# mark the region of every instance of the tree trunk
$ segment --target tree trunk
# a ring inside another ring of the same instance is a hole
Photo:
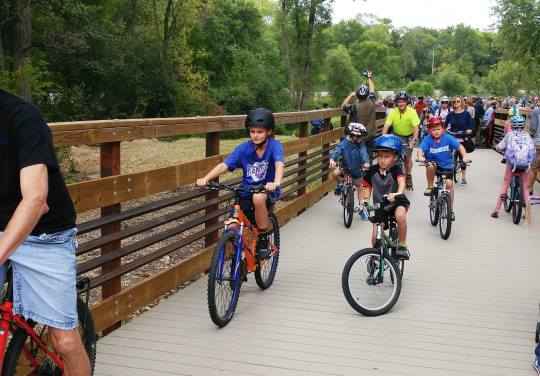
[[[127,30],[131,37],[134,37],[135,33],[136,23],[137,3],[137,0],[131,0],[131,13],[129,18],[127,21]]]
[[[287,72],[289,85],[290,99],[291,103],[293,102],[295,93],[295,87],[292,67],[291,54],[289,42],[289,39],[286,22],[287,17],[286,0],[281,0],[281,12],[280,16],[281,22],[281,28],[282,36],[284,47],[287,63]]]
[[[308,30],[306,36],[306,48],[304,65],[303,80],[303,89],[300,100],[300,110],[304,110],[306,105],[310,90],[311,90],[311,83],[310,72],[312,59],[313,39],[315,19],[315,14],[318,0],[312,0],[310,6],[309,16],[308,23]]]
[[[163,53],[164,57],[167,57],[168,52],[168,48],[170,36],[170,19],[172,15],[173,7],[173,0],[168,0],[167,5],[165,12],[164,19],[163,41]]]
[[[32,30],[31,23],[31,8],[28,1],[20,0],[11,0],[10,5],[10,9],[11,19],[7,26],[7,38],[9,45],[9,52],[12,60],[10,67],[11,71],[16,71],[22,68],[27,63],[29,63],[31,48],[31,34]],[[17,92],[18,95],[30,101],[31,99],[31,81],[28,74],[21,74],[19,80],[19,88]]]

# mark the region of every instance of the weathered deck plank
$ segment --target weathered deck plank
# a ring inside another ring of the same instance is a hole
[[[533,229],[512,224],[510,216],[502,212],[498,221],[489,217],[501,183],[503,167],[493,151],[479,150],[473,154],[474,161],[470,169],[469,186],[456,188],[456,219],[450,240],[444,241],[429,223],[426,199],[421,194],[424,187],[423,170],[415,167],[415,191],[407,194],[413,204],[409,216],[409,245],[413,257],[407,265],[402,293],[397,304],[389,314],[375,318],[361,317],[349,307],[341,291],[341,272],[347,258],[356,250],[368,246],[371,226],[356,219],[349,231],[343,227],[336,197],[328,196],[282,229],[282,253],[275,284],[268,291],[260,291],[252,279],[243,286],[235,317],[226,328],[216,329],[209,319],[206,303],[206,279],[199,280],[98,342],[97,375],[282,375],[286,376],[323,375],[532,375],[533,330],[538,317],[538,304],[540,300],[540,239],[538,207],[533,207]]]

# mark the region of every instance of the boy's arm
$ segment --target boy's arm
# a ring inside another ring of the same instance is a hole
[[[361,163],[364,167],[369,167],[370,164],[371,166],[369,155],[366,147],[363,143],[360,149]]]
[[[336,160],[337,161],[338,160],[342,153],[342,143],[340,142],[341,143],[337,144],[332,153],[330,159],[329,163],[331,167],[335,167],[337,164]]]
[[[419,147],[417,150],[417,156],[420,163],[425,163],[425,155],[423,150]]]
[[[224,163],[222,162],[213,168],[210,172],[206,174],[203,178],[197,179],[196,184],[199,187],[206,187],[208,184],[208,182],[213,180],[228,171],[228,166]]]
[[[463,161],[466,162],[468,161],[467,154],[465,149],[463,145],[460,145],[459,149],[458,147],[458,152],[461,154],[462,158]]]
[[[280,161],[275,163],[275,167],[276,169],[274,182],[269,182],[265,185],[265,189],[268,191],[273,192],[281,185],[284,169],[284,163]]]

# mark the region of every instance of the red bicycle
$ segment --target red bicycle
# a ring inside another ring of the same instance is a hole
[[[7,279],[4,288],[4,294],[0,308],[0,370],[2,376],[21,375],[52,376],[63,375],[63,363],[60,357],[55,351],[46,326],[14,314],[13,309],[13,301],[12,270],[10,265],[8,270]],[[92,375],[94,369],[96,353],[96,335],[93,320],[88,305],[90,282],[88,277],[78,279],[76,286],[78,290],[86,291],[86,302],[77,297],[77,311],[79,319],[79,331],[86,351],[90,360]]]

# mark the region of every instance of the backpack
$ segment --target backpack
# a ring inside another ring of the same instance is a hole
[[[515,132],[515,131],[511,133],[507,143],[505,155],[507,161],[510,165],[515,166],[516,170],[526,170],[535,158],[536,152],[534,144],[531,138],[526,132],[521,131]]]

